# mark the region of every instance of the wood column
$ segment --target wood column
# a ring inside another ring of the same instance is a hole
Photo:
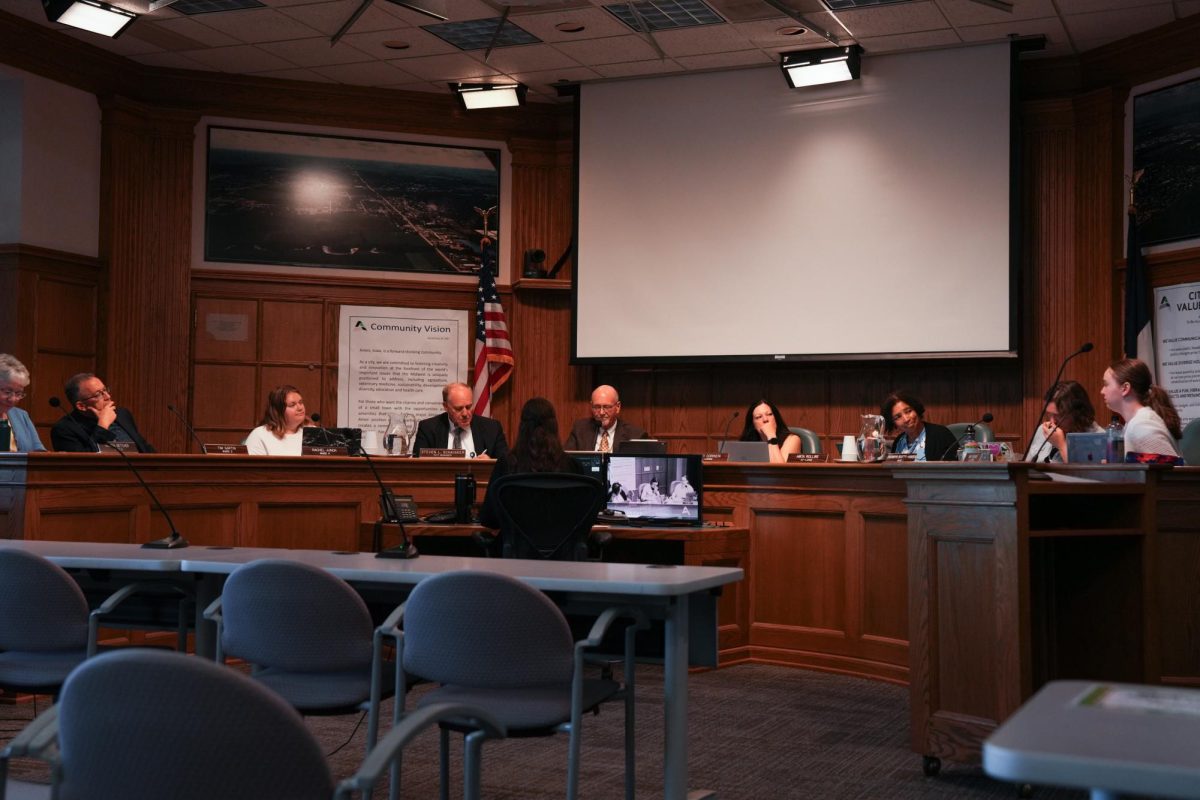
[[[101,256],[109,268],[100,376],[113,387],[118,404],[131,404],[141,432],[161,451],[186,451],[186,433],[165,407],[170,403],[182,408],[187,400],[189,345],[189,284],[192,232],[193,138],[199,114],[143,105],[120,97],[102,99]]]

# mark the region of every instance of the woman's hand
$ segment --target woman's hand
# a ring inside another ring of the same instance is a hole
[[[775,421],[773,418],[764,421],[759,429],[759,432],[765,442],[777,436],[777,426]]]
[[[1052,421],[1045,421],[1042,425],[1044,436],[1059,452],[1065,455],[1067,451],[1067,446],[1066,433]]]

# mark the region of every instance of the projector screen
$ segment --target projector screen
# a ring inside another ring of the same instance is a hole
[[[577,225],[574,285],[574,352],[575,362],[819,360],[1015,356],[1015,271],[1011,244],[1010,46],[1001,44],[863,58],[861,80],[801,90],[789,89],[778,67],[582,85],[579,99]]]

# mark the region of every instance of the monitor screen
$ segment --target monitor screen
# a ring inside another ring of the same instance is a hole
[[[576,462],[584,473],[603,482],[605,478],[605,454],[597,451],[569,450],[565,453]]]
[[[698,455],[625,455],[615,454],[608,457],[606,482],[608,493],[607,510],[622,512],[628,519],[665,524],[701,525],[702,500],[702,458]]]

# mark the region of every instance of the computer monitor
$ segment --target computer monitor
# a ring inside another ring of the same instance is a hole
[[[577,463],[584,473],[599,480],[603,483],[605,479],[605,454],[597,451],[579,450],[569,450],[565,453]]]
[[[666,442],[654,439],[631,439],[617,444],[614,452],[624,455],[653,455],[666,453]]]
[[[607,458],[606,483],[608,495],[607,510],[621,512],[628,520],[648,524],[699,526],[702,522],[702,457],[698,455],[636,455],[614,454]]]

